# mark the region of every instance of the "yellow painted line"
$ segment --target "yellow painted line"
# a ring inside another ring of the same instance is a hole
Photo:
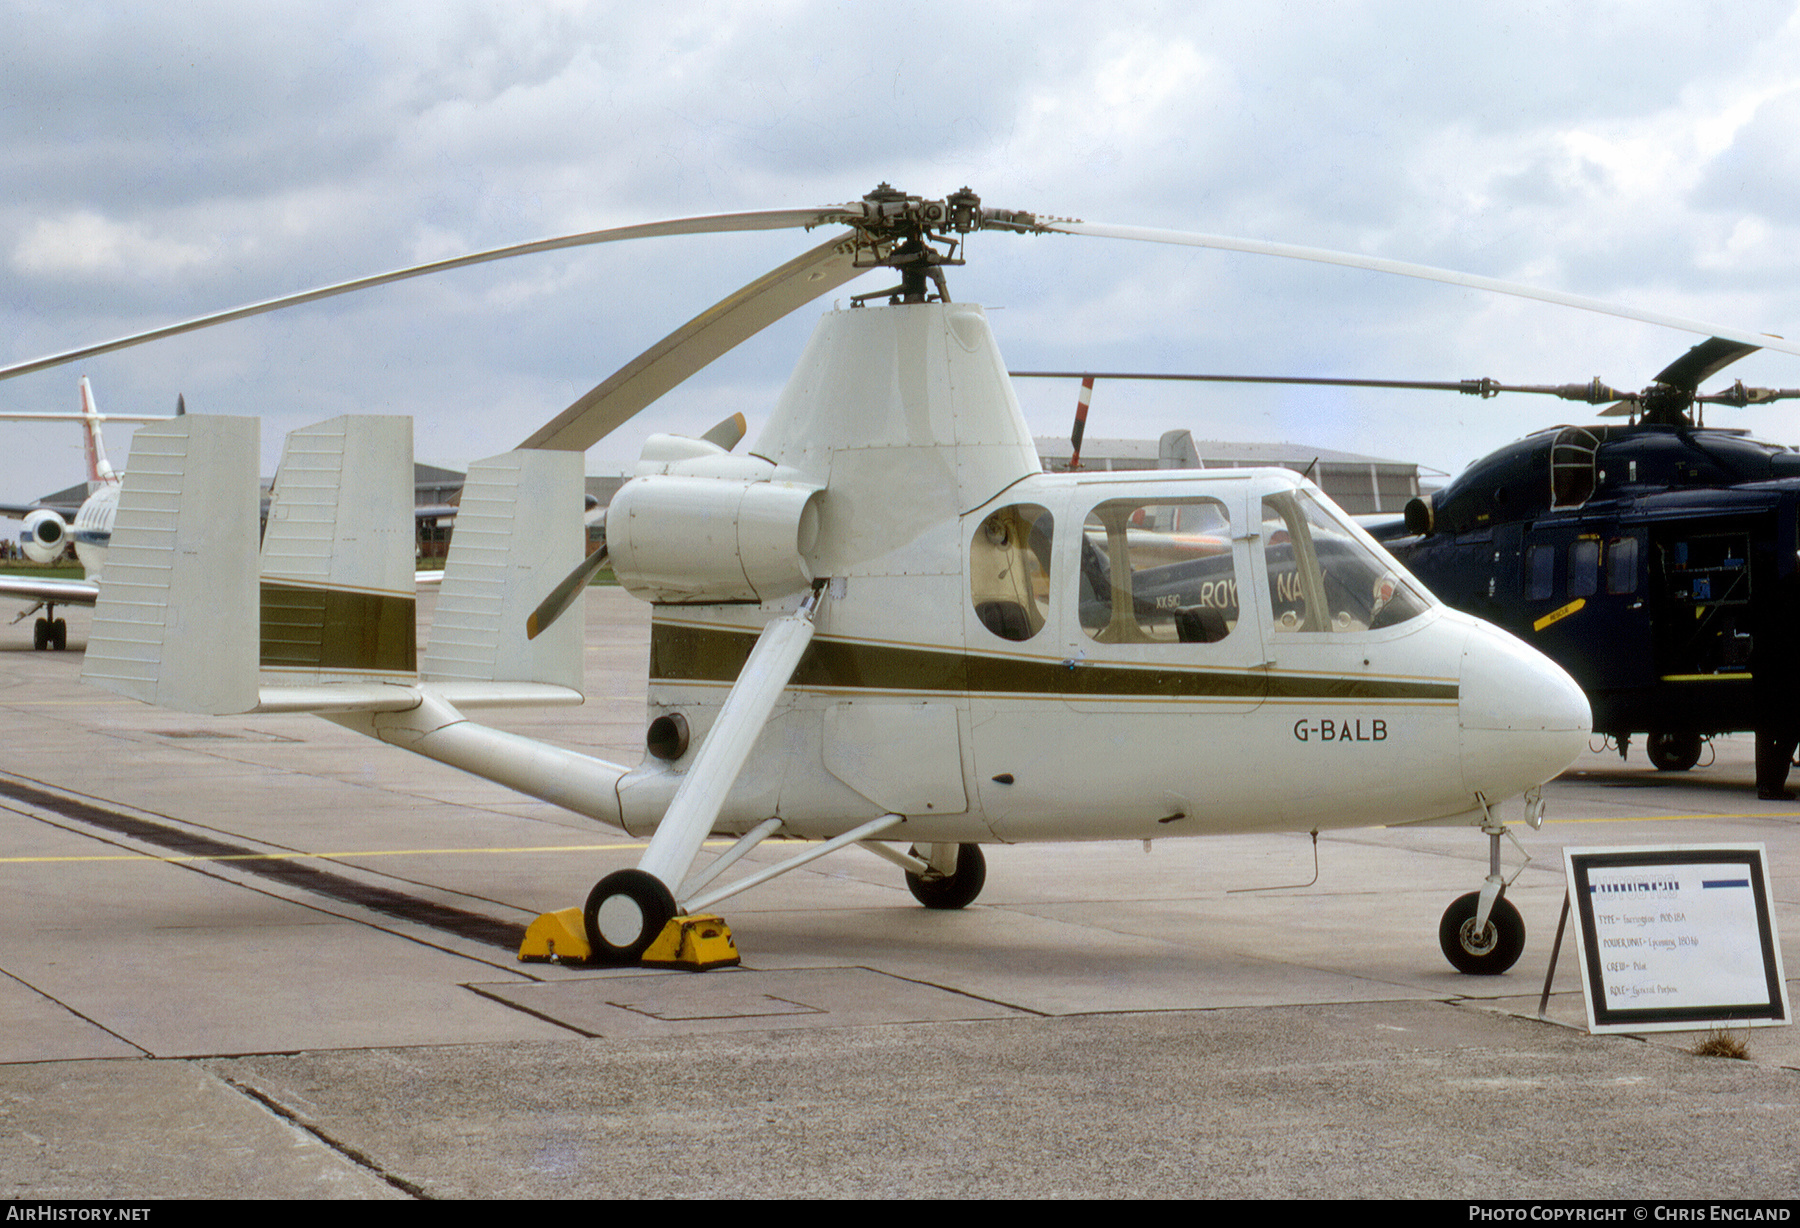
[[[1537,619],[1533,624],[1533,631],[1541,631],[1547,627],[1581,610],[1585,605],[1585,598],[1579,598],[1574,601]]]
[[[1720,813],[1673,815],[1624,816],[1611,818],[1545,819],[1544,825],[1592,824],[1597,823],[1645,822],[1712,820],[1738,818],[1763,818],[1768,816],[1752,813]]]
[[[1746,672],[1738,673],[1702,674],[1678,674],[1664,675],[1660,677],[1660,681],[1691,681],[1752,680],[1753,674]]]

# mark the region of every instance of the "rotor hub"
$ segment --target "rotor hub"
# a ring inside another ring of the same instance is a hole
[[[1042,233],[1048,222],[1073,220],[1044,218],[1025,212],[983,208],[979,195],[967,186],[941,200],[929,200],[905,193],[884,181],[859,202],[847,206],[843,222],[858,231],[855,263],[858,268],[893,267],[903,275],[901,285],[852,297],[857,307],[867,300],[888,297],[892,303],[916,303],[928,301],[931,286],[941,301],[950,301],[942,268],[966,263],[960,254],[963,236],[980,229],[999,229],[1022,233]]]

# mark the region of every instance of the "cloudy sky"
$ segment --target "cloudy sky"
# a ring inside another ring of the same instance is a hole
[[[560,4],[100,3],[0,0],[0,362],[16,361],[253,300],[464,251],[654,218],[844,202],[885,181],[933,198],[969,184],[990,204],[1092,220],[1249,236],[1438,265],[1800,338],[1800,20],[1793,2],[1410,3],[942,3]],[[285,430],[341,412],[406,413],[417,419],[418,458],[453,465],[506,449],[647,345],[726,293],[819,240],[796,232],[657,240],[521,259],[320,303],[0,384],[0,410],[73,409],[78,375],[90,375],[103,410],[164,412],[181,392],[194,412],[262,414],[269,470]],[[1351,270],[1100,240],[977,234],[952,295],[986,304],[1012,366],[1562,383],[1592,378],[1637,388],[1697,338],[1668,330]],[[1182,425],[1201,438],[1282,440],[1407,459],[1448,471],[1542,424],[1589,420],[1584,407],[1527,398],[1102,384],[1089,433],[1146,437]],[[699,430],[741,408],[757,429],[826,300],[761,334],[589,454],[590,473],[627,468],[649,429]],[[71,428],[5,426],[0,498],[30,496],[77,480],[81,457]],[[1066,434],[1076,389],[1035,382],[1019,391],[1037,431]],[[1800,359],[1761,353],[1730,372],[1753,383],[1800,387]],[[1742,415],[1760,435],[1800,444],[1791,405]],[[839,291],[842,296],[887,284],[878,272]]]

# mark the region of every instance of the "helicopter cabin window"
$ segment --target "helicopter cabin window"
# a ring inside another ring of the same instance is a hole
[[[1568,596],[1572,598],[1591,596],[1598,591],[1601,546],[1597,538],[1581,538],[1571,544],[1568,559]]]
[[[1354,530],[1337,509],[1306,489],[1264,497],[1262,529],[1272,609],[1272,629],[1277,632],[1349,632],[1380,629],[1404,622],[1429,609],[1429,602],[1412,588],[1393,561]]]
[[[1030,640],[1045,626],[1044,610],[1049,592],[1053,517],[1048,510],[1033,503],[1007,506],[988,515],[976,530],[970,549],[971,598],[978,619],[989,632],[1002,639],[1018,642]]]
[[[1547,544],[1528,547],[1525,558],[1525,599],[1530,600],[1544,600],[1553,596],[1555,577],[1555,546]]]
[[[1224,639],[1238,622],[1238,595],[1228,513],[1223,503],[1208,498],[1148,503],[1135,500],[1112,500],[1096,506],[1086,518],[1080,551],[1079,618],[1086,635],[1101,643],[1209,643]]]
[[[1615,538],[1607,545],[1607,593],[1614,595],[1630,594],[1636,591],[1637,581],[1638,539],[1634,537]]]

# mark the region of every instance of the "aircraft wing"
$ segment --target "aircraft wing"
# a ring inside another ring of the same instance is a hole
[[[53,602],[60,605],[94,605],[98,594],[98,584],[89,580],[38,578],[22,575],[0,576],[0,599],[9,598],[39,602]]]
[[[56,512],[66,520],[72,521],[80,509],[80,504],[49,503],[37,501],[24,504],[14,504],[0,503],[0,516],[19,519],[36,510],[51,510]]]

